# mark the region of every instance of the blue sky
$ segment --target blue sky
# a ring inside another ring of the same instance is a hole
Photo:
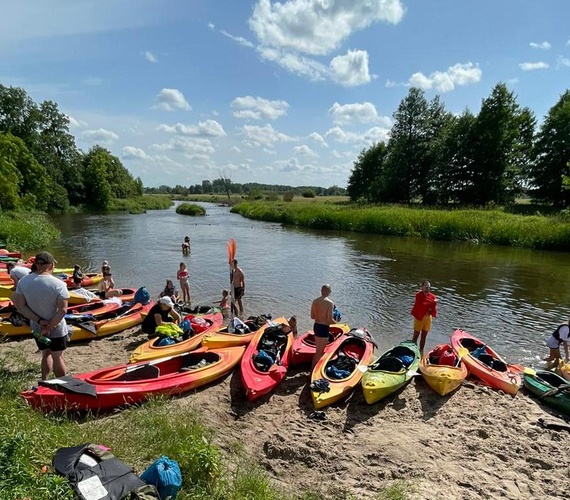
[[[292,185],[345,186],[357,154],[371,143],[388,138],[394,112],[412,84],[425,89],[428,100],[439,93],[448,110],[457,114],[469,107],[475,114],[496,83],[503,81],[517,94],[519,104],[532,108],[539,121],[570,85],[570,2],[566,0],[292,0],[57,0],[30,0],[3,4],[0,22],[0,84],[24,87],[35,101],[52,100],[70,117],[71,129],[83,151],[99,143],[121,159],[133,175],[141,177],[145,185],[189,185],[226,175],[234,181]]]

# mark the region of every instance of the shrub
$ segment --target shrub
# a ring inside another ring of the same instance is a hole
[[[273,202],[278,201],[279,197],[277,193],[273,192],[272,192],[268,194],[265,199],[268,201],[272,201]]]
[[[305,198],[315,198],[316,196],[315,192],[311,189],[307,189],[302,192],[302,196]]]
[[[184,215],[197,216],[202,216],[206,215],[206,210],[202,207],[198,205],[189,203],[183,203],[176,207],[176,213]]]
[[[295,193],[294,191],[290,190],[288,191],[286,191],[283,195],[283,201],[286,202],[290,202],[293,200]]]

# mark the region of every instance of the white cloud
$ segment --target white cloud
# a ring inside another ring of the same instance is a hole
[[[263,146],[272,148],[275,143],[295,141],[296,139],[287,135],[276,131],[269,123],[263,127],[247,125],[243,125],[241,133],[245,138],[245,144],[251,147],[259,147]]]
[[[328,147],[328,145],[324,138],[319,133],[315,132],[314,132],[309,135],[309,136],[313,141],[320,145],[324,147]]]
[[[234,145],[235,146],[232,146],[231,150],[239,154],[241,154],[242,151],[241,150],[238,146]]]
[[[112,143],[120,137],[116,133],[102,128],[94,130],[87,130],[81,133],[81,137],[90,141],[103,143],[108,144]]]
[[[238,118],[260,120],[274,120],[286,114],[289,107],[289,105],[286,101],[280,100],[275,100],[271,101],[260,97],[247,96],[243,97],[238,97],[233,100],[230,107],[237,109],[234,112],[234,116]]]
[[[77,128],[84,128],[88,126],[88,124],[84,121],[76,119],[73,116],[67,115],[69,122],[70,126]]]
[[[570,59],[567,58],[562,56],[559,56],[557,62],[558,60],[558,67],[564,66],[566,67],[570,67]]]
[[[325,137],[329,138],[337,142],[346,144],[347,143],[368,144],[385,141],[388,139],[390,130],[388,128],[378,127],[374,127],[362,133],[349,132],[344,130],[339,126],[335,126],[326,132]]]
[[[288,0],[273,3],[269,0],[259,0],[255,6],[253,14],[249,21],[250,27],[262,45],[287,49],[302,53],[317,55],[325,55],[338,48],[342,42],[354,32],[365,28],[378,21],[383,21],[394,24],[399,23],[404,14],[404,7],[399,0]]]
[[[318,157],[319,155],[307,145],[294,146],[293,151],[298,154],[309,157],[314,158]]]
[[[122,158],[124,159],[145,160],[149,160],[151,159],[142,149],[131,146],[127,146],[122,148],[121,153],[122,151]]]
[[[198,125],[185,125],[180,123],[170,126],[171,125],[162,124],[157,127],[157,130],[162,132],[184,136],[201,137],[219,137],[227,135],[220,123],[211,119],[209,119],[203,122],[199,122]]]
[[[510,79],[507,82],[507,83],[512,84],[517,84],[519,83],[519,79],[518,77],[514,77]]]
[[[548,64],[544,62],[527,62],[519,64],[519,67],[524,71],[531,71],[541,69],[545,69],[549,68],[549,64]]]
[[[465,64],[458,63],[450,67],[444,72],[436,71],[427,76],[420,72],[414,73],[409,80],[408,84],[415,87],[418,87],[424,90],[435,90],[444,93],[454,90],[455,86],[464,86],[470,84],[480,82],[482,75],[482,71],[478,66],[470,62]]]
[[[210,22],[211,23],[207,23],[209,24],[207,25],[210,30],[215,30],[215,26],[214,24]]]
[[[370,102],[356,103],[341,105],[337,102],[335,102],[328,112],[332,117],[335,124],[362,123],[375,123],[381,120],[374,105]]]
[[[157,95],[155,99],[157,103],[153,108],[160,109],[167,111],[184,110],[188,111],[192,109],[190,105],[186,100],[183,95],[179,90],[175,89],[163,88]]]
[[[144,54],[145,59],[149,62],[152,63],[158,63],[158,59],[157,58],[152,52],[148,51],[147,50]]]
[[[254,44],[248,40],[242,37],[233,35],[223,30],[220,30],[220,33],[241,45],[249,48],[253,48]]]
[[[174,138],[166,143],[158,144],[153,144],[150,146],[153,150],[160,151],[172,151],[179,152],[191,155],[198,154],[209,155],[213,154],[215,150],[208,139],[188,138]]]
[[[268,60],[276,63],[285,69],[292,73],[309,78],[312,81],[321,81],[327,78],[329,74],[328,68],[319,62],[309,58],[295,54],[282,52],[283,51],[266,47],[258,47],[258,51],[262,59]]]
[[[349,50],[345,56],[337,56],[332,59],[330,63],[331,76],[333,80],[347,87],[362,85],[370,82],[371,78],[368,66],[368,55],[367,51],[361,50]]]
[[[540,43],[532,42],[528,45],[533,48],[543,50],[547,50],[551,48],[551,44],[547,41],[544,41]]]
[[[400,85],[396,82],[392,80],[388,79],[385,84],[386,89],[387,88],[391,88],[399,86]]]

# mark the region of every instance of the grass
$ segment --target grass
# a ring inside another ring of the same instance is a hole
[[[187,203],[182,203],[176,207],[176,213],[184,215],[195,216],[204,216],[206,213],[206,209],[201,206],[195,204]]]
[[[59,237],[59,231],[45,215],[40,213],[18,212],[2,212],[0,215],[0,241],[4,242],[9,250],[16,249],[20,251],[45,247]]]
[[[134,407],[106,417],[86,416],[80,419],[72,415],[44,415],[27,407],[18,393],[34,383],[39,367],[20,358],[0,358],[0,471],[0,500],[20,498],[72,500],[74,497],[66,479],[56,474],[50,464],[57,448],[92,442],[107,445],[117,457],[140,474],[159,456],[165,455],[179,463],[182,472],[183,486],[177,498],[181,500],[304,500],[347,499],[352,498],[347,492],[331,489],[324,494],[308,491],[291,494],[280,490],[273,485],[268,474],[238,450],[228,456],[212,443],[213,433],[201,423],[200,416],[195,410],[169,404],[167,400],[157,399],[138,407]],[[384,490],[379,500],[406,500],[405,491],[398,487]]]
[[[253,219],[303,226],[316,229],[328,229],[397,236],[411,236],[450,241],[459,240],[468,240],[480,243],[549,250],[570,251],[570,215],[562,213],[551,215],[522,215],[509,213],[502,209],[485,210],[467,209],[444,210],[390,206],[363,206],[343,203],[269,202],[260,201],[252,202],[246,201],[233,207],[232,211]]]

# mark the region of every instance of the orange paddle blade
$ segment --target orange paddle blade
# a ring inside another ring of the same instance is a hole
[[[234,238],[230,239],[227,245],[228,251],[229,264],[231,265],[232,264],[235,257],[236,251],[236,243],[234,239],[232,239]]]

